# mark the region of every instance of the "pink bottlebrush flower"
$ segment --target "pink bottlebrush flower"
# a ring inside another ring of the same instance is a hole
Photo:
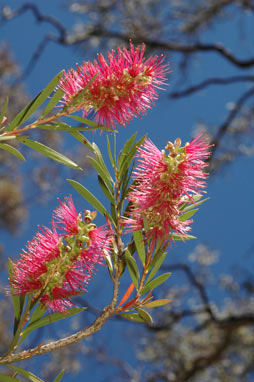
[[[32,241],[28,242],[27,251],[23,250],[20,261],[19,259],[15,265],[13,262],[14,269],[12,277],[10,278],[11,288],[11,293],[14,294],[20,295],[32,292],[42,288],[43,283],[40,277],[48,272],[47,263],[59,257],[60,256],[59,243],[61,243],[61,239],[56,231],[54,224],[53,226],[53,231],[46,227],[35,235]]]
[[[90,242],[89,247],[81,252],[80,260],[82,267],[86,267],[85,268],[91,276],[94,272],[96,264],[101,264],[104,257],[106,253],[110,251],[110,247],[112,240],[112,233],[107,228],[107,226],[102,226],[89,231],[89,238]]]
[[[27,251],[23,251],[21,258],[17,262],[12,264],[13,268],[10,278],[10,286],[9,293],[16,295],[20,295],[32,292],[34,293],[35,298],[39,298],[41,303],[54,311],[65,312],[67,308],[73,305],[71,297],[75,296],[81,292],[86,290],[86,286],[91,278],[97,264],[101,264],[106,251],[108,251],[112,240],[112,232],[107,226],[97,227],[91,221],[95,218],[96,214],[89,211],[85,211],[83,219],[77,212],[71,197],[65,199],[65,203],[60,201],[60,207],[54,211],[54,217],[60,225],[60,228],[65,232],[65,236],[59,236],[56,230],[56,226],[54,222],[52,224],[52,230],[46,227],[36,234],[32,241],[27,243]]]
[[[95,114],[95,119],[99,124],[115,127],[115,123],[125,126],[135,116],[139,116],[145,113],[151,106],[158,97],[156,89],[161,89],[161,86],[165,84],[168,65],[163,64],[164,57],[155,56],[144,59],[145,43],[135,48],[131,42],[129,51],[125,46],[122,50],[119,46],[117,52],[113,51],[107,55],[108,63],[102,54],[98,54],[98,61],[89,62],[85,62],[76,69],[70,69],[62,78],[60,82],[60,87],[65,93],[63,97],[63,103],[67,106],[71,104],[71,111],[83,110],[83,116],[87,116],[92,110]],[[96,77],[88,89],[77,102],[72,103],[79,94],[96,74]]]
[[[65,202],[61,202],[59,198],[58,200],[60,204],[60,206],[53,213],[53,215],[56,221],[57,225],[57,227],[62,229],[68,235],[76,235],[78,232],[78,224],[79,216],[77,212],[71,196],[65,198]]]
[[[193,202],[192,194],[201,195],[206,184],[205,179],[208,175],[202,170],[208,165],[205,161],[209,156],[209,146],[205,141],[204,136],[201,134],[185,146],[180,148],[181,142],[179,138],[174,143],[168,142],[166,149],[170,152],[167,156],[164,149],[161,151],[147,138],[144,143],[137,151],[138,165],[134,171],[135,177],[135,182],[127,198],[133,203],[128,217],[123,221],[130,227],[128,232],[144,228],[143,217],[149,222],[150,229],[148,233],[148,237],[153,238],[155,244],[159,239],[163,242],[170,240],[170,235],[172,231],[184,237],[190,229],[191,220],[183,221],[179,218],[181,214],[181,206],[187,202]]]

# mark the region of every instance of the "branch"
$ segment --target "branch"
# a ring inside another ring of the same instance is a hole
[[[117,32],[103,29],[96,27],[84,38],[79,36],[76,40],[74,38],[71,44],[77,44],[86,41],[90,37],[94,36],[99,37],[116,38],[129,43],[131,37],[135,43],[140,43],[144,42],[148,47],[155,49],[162,49],[168,51],[173,51],[185,54],[191,54],[195,53],[199,51],[206,52],[214,52],[220,55],[227,60],[232,64],[243,69],[246,69],[254,66],[254,57],[244,60],[242,60],[234,56],[229,50],[225,48],[219,43],[215,44],[205,44],[198,42],[191,45],[187,44],[187,45],[176,42],[171,42],[151,40],[144,37],[142,39],[129,36],[122,33]]]
[[[109,305],[105,308],[100,316],[88,327],[68,337],[55,341],[49,343],[44,345],[40,345],[32,349],[29,349],[16,354],[11,354],[5,357],[0,357],[0,364],[6,364],[11,363],[30,358],[30,357],[47,353],[52,351],[80,341],[85,338],[90,336],[101,329],[104,324],[115,312],[115,308],[117,303],[119,287],[119,280],[117,277],[114,283],[114,287],[112,299]]]
[[[220,44],[205,44],[198,42],[192,45],[175,42],[157,41],[144,38],[140,39],[132,36],[117,32],[103,29],[99,26],[95,26],[93,30],[87,32],[82,36],[68,36],[66,28],[56,19],[50,16],[42,14],[36,5],[28,3],[13,11],[8,7],[2,7],[2,16],[5,21],[10,20],[21,15],[27,11],[31,11],[38,22],[43,22],[51,24],[58,31],[59,35],[46,35],[37,48],[32,58],[29,62],[24,72],[27,76],[31,71],[31,66],[35,64],[38,60],[49,42],[53,41],[61,45],[70,46],[86,42],[92,37],[115,38],[128,43],[131,37],[135,43],[140,43],[144,42],[148,47],[155,49],[162,49],[165,51],[172,51],[188,55],[198,52],[214,52],[218,54],[238,68],[247,69],[254,66],[254,57],[243,60],[238,58]],[[24,80],[24,74],[20,77]]]
[[[221,342],[210,354],[196,358],[193,362],[191,369],[187,371],[183,377],[184,378],[180,378],[181,381],[187,381],[199,372],[211,365],[215,363],[220,359],[222,355],[231,343],[232,336],[233,334],[231,330],[228,330],[223,337]]]
[[[66,33],[67,35],[66,29],[57,19],[51,16],[47,15],[43,15],[39,10],[37,6],[32,3],[25,3],[23,6],[13,11],[9,8],[10,7],[4,6],[2,9],[2,16],[5,21],[14,19],[14,18],[18,17],[27,11],[31,11],[34,16],[39,23],[47,23],[53,26],[58,30],[60,37],[60,39],[64,41],[66,38]]]
[[[170,94],[170,98],[179,98],[187,96],[193,93],[201,90],[211,85],[226,85],[231,84],[237,82],[247,82],[254,81],[254,76],[252,75],[243,76],[245,75],[240,75],[238,76],[223,78],[216,77],[214,78],[210,78],[188,88],[184,90],[180,91],[173,92]]]
[[[226,119],[219,128],[218,131],[211,144],[214,147],[211,147],[211,154],[209,160],[210,162],[214,155],[219,145],[220,140],[221,140],[226,133],[230,125],[236,117],[242,108],[244,104],[250,97],[254,96],[254,88],[252,88],[247,91],[241,95],[241,96],[236,103],[235,106],[230,112]]]
[[[166,265],[161,267],[166,270],[173,271],[175,270],[184,272],[188,278],[190,282],[197,290],[204,305],[204,310],[205,308],[206,313],[208,313],[213,322],[217,322],[217,318],[214,314],[211,307],[208,296],[205,289],[203,283],[199,282],[190,268],[190,267],[185,264],[175,264],[171,265]]]

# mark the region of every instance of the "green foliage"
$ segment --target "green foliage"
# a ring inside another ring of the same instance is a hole
[[[133,235],[137,251],[141,261],[144,266],[145,264],[145,257],[146,257],[145,253],[145,249],[142,235],[142,231],[140,230],[138,231],[133,232]]]
[[[64,313],[58,312],[46,315],[47,316],[43,317],[42,316],[45,312],[44,308],[41,310],[41,317],[39,312],[37,310],[37,320],[34,316],[33,318],[30,322],[26,328],[22,333],[22,335],[20,343],[24,341],[28,334],[36,329],[40,328],[54,322],[70,317],[79,313],[83,311],[88,308],[83,307],[81,308],[76,308],[68,309],[68,311]]]
[[[0,373],[1,382],[24,382],[24,380],[16,379],[18,378],[13,377],[3,374]]]
[[[138,288],[138,286],[140,277],[138,267],[136,262],[133,256],[132,257],[128,249],[127,248],[124,254],[124,255],[129,272],[131,278],[137,290]]]
[[[143,309],[139,308],[136,309],[139,315],[143,320],[145,322],[147,322],[152,323],[153,321],[153,320],[150,314]]]
[[[141,292],[143,294],[145,294],[146,293],[165,282],[169,277],[170,277],[171,273],[164,273],[151,281],[145,284]]]
[[[162,306],[167,304],[171,302],[170,300],[166,299],[161,299],[157,300],[151,301],[143,305],[144,307],[148,308],[152,308]]]
[[[0,149],[2,149],[6,151],[7,151],[15,156],[19,159],[23,161],[25,161],[25,158],[24,157],[17,149],[10,145],[5,143],[0,143]]]
[[[100,201],[89,191],[82,185],[78,182],[73,180],[68,179],[67,181],[75,188],[77,192],[81,194],[85,200],[86,200],[97,210],[104,216],[107,215],[108,217],[114,225],[114,222],[112,218]]]
[[[26,378],[30,381],[33,382],[46,382],[32,373],[25,370],[21,368],[16,366],[10,365],[9,367],[19,374]]]
[[[56,87],[58,84],[61,77],[62,73],[60,73],[55,76],[45,88],[45,89],[38,94],[19,114],[15,117],[6,130],[8,132],[9,132],[13,130],[27,121],[32,114],[37,110],[48,97]]]
[[[60,382],[65,371],[66,370],[62,370],[54,380],[53,382]]]
[[[45,156],[55,161],[72,168],[82,170],[80,166],[79,166],[71,160],[62,154],[45,145],[40,143],[36,141],[33,141],[23,136],[21,136],[16,138],[19,142],[31,148]]]
[[[151,281],[163,263],[166,257],[167,253],[159,250],[155,255],[151,263],[149,269],[150,267],[151,271],[146,281],[147,283]]]

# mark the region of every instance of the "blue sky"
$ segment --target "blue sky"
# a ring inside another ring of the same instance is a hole
[[[187,261],[188,254],[200,241],[211,247],[220,251],[219,261],[214,266],[215,273],[229,271],[233,265],[253,267],[250,255],[243,257],[253,243],[253,221],[254,183],[253,177],[254,163],[252,157],[242,157],[233,164],[228,166],[222,173],[209,179],[207,191],[210,200],[202,206],[195,218],[192,234],[198,237],[198,241],[179,244],[172,249],[168,262]],[[117,139],[119,148],[136,130],[139,138],[146,133],[161,150],[168,140],[173,140],[179,136],[184,141],[189,141],[193,135],[197,122],[205,120],[211,128],[225,119],[227,115],[226,103],[235,101],[246,88],[236,84],[221,88],[214,86],[198,93],[194,96],[174,101],[168,99],[168,90],[160,93],[159,103],[142,119],[135,119],[125,128],[120,127]],[[31,13],[26,13],[21,17],[1,26],[1,41],[7,41],[22,71],[26,66],[33,51],[46,33],[54,30],[46,24],[37,25]],[[88,55],[84,57],[77,49],[66,48],[52,43],[47,47],[38,63],[26,80],[27,90],[32,97],[41,90],[58,71],[72,67],[86,59],[94,59]],[[228,76],[237,74],[238,70],[214,53],[210,53],[203,56],[191,66],[189,77],[189,84],[194,84],[210,76]],[[203,42],[221,42],[243,59],[248,57],[250,52],[245,44],[238,39],[238,19],[234,24],[229,20],[227,25],[215,26],[212,31],[203,35]],[[17,253],[34,234],[38,223],[47,225],[52,211],[55,207],[57,194],[46,210],[38,206],[32,212],[23,234],[7,245],[10,238],[7,234],[2,234],[2,240],[11,253]],[[110,322],[96,338],[96,343],[106,340],[113,351],[128,357],[131,364],[135,362],[131,354],[133,347],[127,344],[122,345],[121,334],[124,325]],[[72,25],[77,19],[59,6],[64,2],[45,0],[41,2],[34,1],[42,11],[58,18],[67,26]],[[98,278],[95,277],[86,299],[91,295],[96,304],[101,305],[104,300],[101,295],[94,300],[94,296],[101,292],[101,283],[104,283],[104,270],[99,272]],[[173,55],[165,60],[170,63],[173,72],[169,75],[170,86],[169,90],[173,90],[181,74],[178,68],[179,56]],[[72,193],[73,197],[80,205],[80,210],[85,208],[84,202],[66,182],[66,188],[62,191],[60,197]],[[95,141],[101,148],[105,148],[107,134],[90,135],[88,139]],[[90,179],[85,177],[85,186],[100,197],[93,174]],[[253,17],[249,16],[244,32],[249,36],[254,36],[254,26]],[[104,381],[99,371],[93,369],[93,381]],[[8,2],[10,7],[17,7],[17,2],[12,0]],[[78,376],[67,378],[69,382],[78,381]],[[84,377],[91,378],[89,366]],[[174,283],[174,274],[168,283]],[[37,360],[32,363],[35,368]],[[115,334],[109,336],[110,331]],[[124,329],[129,330],[125,324]],[[19,6],[24,1],[19,1]]]

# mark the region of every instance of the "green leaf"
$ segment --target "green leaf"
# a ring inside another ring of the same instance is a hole
[[[106,197],[107,197],[112,204],[116,203],[115,202],[114,198],[111,192],[108,188],[104,181],[103,180],[99,174],[98,176],[98,181],[101,188]]]
[[[73,115],[69,115],[65,117],[67,117],[75,120],[83,124],[85,124],[93,128],[94,129],[99,129],[111,132],[115,132],[116,130],[112,128],[106,127],[108,126],[101,125],[97,123],[86,118],[85,118],[78,116]]]
[[[138,313],[122,313],[124,314],[120,314],[120,316],[128,320],[135,322],[144,322],[144,321]]]
[[[7,96],[1,112],[0,117],[0,126],[2,122],[4,117],[5,117],[6,112],[8,105],[8,96]]]
[[[8,365],[9,367],[18,373],[25,377],[30,381],[35,382],[44,382],[43,380],[36,376],[32,373],[25,370],[19,367],[11,365]]]
[[[108,135],[107,136],[107,149],[109,157],[111,163],[113,168],[115,167],[115,164],[114,163],[112,154],[111,149],[110,143]]]
[[[93,167],[95,168],[97,172],[103,180],[107,187],[111,192],[111,193],[113,192],[113,188],[112,185],[113,181],[109,173],[101,163],[98,159],[99,158],[94,159],[93,157],[88,156],[88,158]]]
[[[49,158],[55,161],[72,168],[82,170],[82,168],[78,166],[78,165],[68,158],[62,154],[45,145],[40,143],[36,141],[33,141],[25,137],[20,136],[22,137],[17,137],[16,139],[23,144],[31,148]]]
[[[29,324],[30,325],[35,322],[37,321],[46,313],[47,309],[46,307],[40,304],[38,304],[36,308],[32,314],[30,319]]]
[[[0,136],[0,141],[12,140],[16,139],[16,136]]]
[[[78,182],[74,180],[67,179],[67,180],[76,190],[78,192],[83,196],[85,200],[86,200],[99,212],[104,216],[105,214],[109,217],[110,221],[114,224],[114,222],[112,218],[106,209],[96,197],[82,185]]]
[[[123,163],[127,156],[129,152],[130,148],[132,145],[137,135],[137,132],[135,132],[131,137],[125,144],[123,148],[123,149],[119,155],[118,161],[119,163],[119,169],[121,169]]]
[[[61,77],[62,73],[58,73],[50,82],[46,87],[46,88],[39,93],[20,113],[16,116],[7,129],[8,132],[13,130],[14,129],[18,126],[24,123],[41,105],[52,92],[54,90],[58,83]]]
[[[8,350],[6,354],[5,355],[6,357],[9,353],[10,354],[17,344],[20,338],[20,334],[22,327],[24,319],[29,312],[31,305],[32,300],[33,298],[33,294],[31,293],[24,295],[24,303],[22,311],[23,311],[22,316],[18,321],[15,320],[14,336],[12,340]]]
[[[99,163],[104,171],[108,179],[113,183],[113,181],[109,172],[106,166],[104,161],[100,150],[98,146],[94,143],[92,145],[95,155],[96,153],[96,158]],[[109,183],[109,184],[112,188],[111,183]]]
[[[123,175],[124,172],[128,169],[131,162],[134,156],[135,155],[138,148],[143,142],[145,140],[146,136],[144,136],[136,142],[134,143],[132,147],[127,154],[122,163],[121,168],[119,166],[119,178],[121,179]]]
[[[21,380],[14,377],[9,376],[4,374],[0,374],[0,381],[3,382],[25,382]]]
[[[170,233],[169,236],[171,240],[176,241],[183,241],[196,239],[196,237],[191,235],[183,235],[181,236],[175,233]]]
[[[131,255],[128,249],[127,248],[124,254],[127,265],[130,275],[131,278],[136,288],[137,290],[138,288],[138,281],[140,278],[139,272],[137,264],[135,260]]]
[[[88,131],[93,129],[89,127],[79,127],[81,126],[74,127],[69,125],[65,123],[55,122],[57,123],[37,125],[37,128],[45,130],[62,131],[69,131],[67,132],[74,131],[72,132],[79,131]]]
[[[136,308],[137,311],[140,317],[146,322],[152,323],[153,321],[153,320],[149,313],[144,310],[140,308]]]
[[[144,306],[148,308],[152,308],[165,305],[171,302],[171,300],[167,299],[161,299],[159,300],[155,300],[147,303],[142,306]]]
[[[190,204],[188,202],[187,206],[186,206],[183,208],[181,208],[181,211],[184,212],[191,210],[194,208],[199,206],[208,200],[210,199],[208,198],[204,198],[206,199],[203,199],[198,202],[197,202]]]
[[[54,380],[53,382],[60,382],[63,375],[65,371],[66,370],[62,370]]]
[[[150,274],[149,275],[146,281],[147,284],[155,275],[161,266],[164,261],[165,258],[167,253],[160,252],[156,259],[156,262],[154,264]]]
[[[79,132],[70,131],[69,133],[77,140],[81,143],[85,145],[86,147],[92,151],[94,151],[93,148],[92,144],[88,141],[88,139],[84,137],[84,135]]]
[[[169,277],[172,274],[170,273],[164,273],[153,280],[147,283],[143,288],[141,292],[141,294],[144,294],[158,286],[165,282]]]
[[[61,99],[65,93],[61,88],[58,88],[54,93],[50,99],[44,110],[42,114],[42,118],[43,118],[48,114],[50,113],[52,109],[56,106]]]
[[[107,266],[109,273],[111,278],[113,278],[114,273],[113,268],[111,257],[109,254],[110,253],[105,253],[105,256],[104,256]]]
[[[7,151],[15,156],[19,159],[25,161],[25,158],[24,157],[17,149],[10,145],[5,143],[0,143],[0,148]]]
[[[146,256],[145,253],[145,249],[143,240],[142,231],[140,230],[138,231],[134,231],[133,234],[134,239],[137,251],[141,261],[144,266],[145,264],[145,260]]]
[[[72,316],[81,312],[87,308],[83,307],[81,308],[74,308],[70,309],[65,313],[57,312],[46,316],[29,324],[26,329],[22,332],[22,342],[23,340],[23,336],[27,337],[28,334],[32,331],[39,328],[49,324]]]
[[[199,209],[193,209],[191,210],[190,210],[184,213],[179,217],[179,221],[183,221],[182,222],[187,220],[193,216],[198,210]]]

